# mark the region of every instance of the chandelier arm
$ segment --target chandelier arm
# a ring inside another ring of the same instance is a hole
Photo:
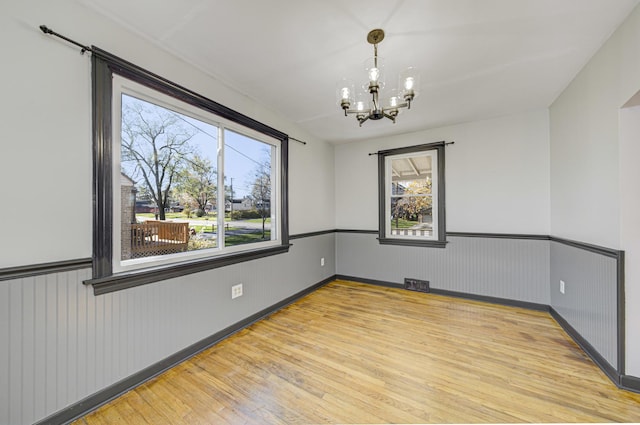
[[[410,104],[406,103],[402,103],[397,105],[396,106],[383,108],[382,109],[383,112],[387,112],[395,109],[408,108]]]
[[[361,110],[349,109],[344,111],[348,114],[355,114],[370,115],[372,111],[371,109]]]
[[[386,113],[383,113],[384,116],[389,119],[395,124],[396,122],[396,117]]]

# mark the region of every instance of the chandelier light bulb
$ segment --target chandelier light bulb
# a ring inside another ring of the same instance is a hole
[[[345,111],[345,117],[354,100],[354,89],[353,82],[348,79],[342,79],[336,86],[336,101],[339,106]]]
[[[419,86],[419,74],[417,69],[413,67],[409,67],[400,74],[400,85],[403,89],[402,96],[407,102],[411,102],[418,94]]]
[[[414,86],[414,78],[412,77],[407,77],[405,80],[404,86],[405,90],[413,90]]]
[[[401,101],[397,94],[397,91],[394,89],[390,91],[390,96],[388,99],[388,104],[389,108],[396,109],[400,106]]]
[[[378,80],[380,76],[380,71],[378,68],[374,67],[369,69],[369,81],[374,83],[378,82]]]

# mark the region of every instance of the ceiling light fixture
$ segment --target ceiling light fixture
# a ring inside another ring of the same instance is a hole
[[[361,87],[371,95],[369,102],[366,101],[366,93],[355,93],[353,81],[344,78],[338,85],[336,95],[340,106],[344,111],[346,117],[350,114],[355,114],[360,126],[369,119],[374,120],[379,120],[385,117],[395,122],[400,109],[405,108],[410,109],[411,103],[418,93],[419,83],[419,74],[415,68],[410,67],[399,75],[400,94],[396,89],[390,91],[387,97],[383,99],[385,105],[381,105],[381,91],[385,86],[382,60],[378,57],[377,46],[383,40],[385,35],[383,29],[374,29],[368,33],[367,41],[374,46],[374,57],[368,60],[365,67],[368,75],[368,82]]]

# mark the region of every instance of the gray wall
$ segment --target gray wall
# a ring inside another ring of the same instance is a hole
[[[88,269],[4,281],[0,281],[0,423],[17,425],[33,423],[189,346],[335,274],[335,233],[295,239],[289,253],[266,258],[94,297],[92,289],[81,282],[91,276]],[[244,283],[244,296],[231,301],[231,285]],[[320,257],[325,257],[325,267],[320,266]]]
[[[616,259],[582,249],[551,241],[550,304],[573,328],[597,350],[612,367],[618,368],[617,311],[617,263]],[[561,294],[559,288],[559,280],[565,281],[565,293]]]
[[[445,249],[380,245],[373,234],[337,233],[337,274],[397,283],[402,283],[405,276],[409,277],[429,280],[431,287],[441,289],[466,293],[548,305],[550,301],[549,296],[549,240],[536,240],[466,237],[448,237],[449,243]]]

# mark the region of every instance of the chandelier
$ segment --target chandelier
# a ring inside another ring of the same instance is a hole
[[[418,93],[419,75],[415,68],[410,67],[400,74],[399,81],[400,92],[395,89],[389,91],[386,97],[382,96],[381,91],[385,86],[382,60],[378,56],[378,44],[383,40],[385,35],[383,29],[374,29],[367,34],[367,41],[374,46],[374,57],[368,60],[365,67],[368,75],[368,82],[362,85],[363,92],[355,93],[353,81],[344,78],[338,85],[336,93],[339,105],[344,111],[346,117],[350,114],[355,114],[360,126],[367,120],[379,120],[386,117],[395,123],[400,109],[405,108],[410,109],[411,103]]]

